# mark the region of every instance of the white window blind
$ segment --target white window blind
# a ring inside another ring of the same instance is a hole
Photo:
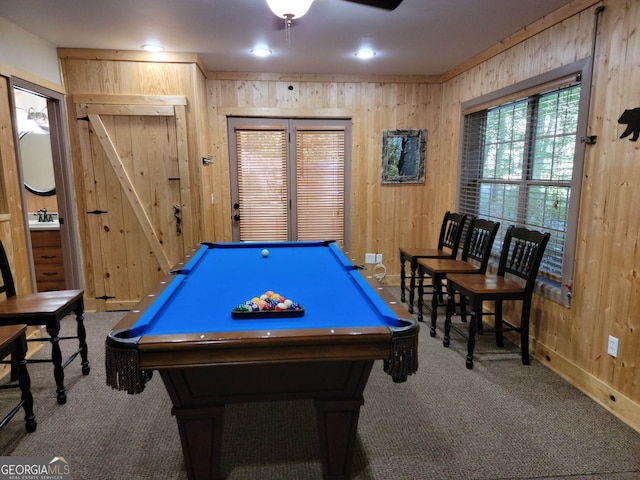
[[[551,237],[540,269],[541,275],[558,282],[562,281],[565,264],[565,252],[576,147],[581,84],[578,80],[569,84],[492,106],[465,115],[459,189],[459,207],[462,212],[501,222],[504,227],[500,229],[494,245],[494,254],[499,255],[506,226],[514,224],[551,233]]]
[[[240,236],[242,241],[286,241],[288,237],[288,208],[286,156],[286,128],[270,127],[261,128],[252,126],[235,128],[238,176],[239,212],[241,220],[240,225]]]
[[[334,240],[344,243],[345,211],[345,129],[331,129],[303,128],[297,127],[296,132],[296,168],[297,240]]]

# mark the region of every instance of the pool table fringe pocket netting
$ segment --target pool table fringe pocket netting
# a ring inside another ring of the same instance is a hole
[[[416,372],[418,368],[418,335],[416,331],[414,334],[403,336],[397,336],[392,339],[392,345],[389,359],[384,361],[384,371],[391,376],[394,382],[398,383],[406,381],[408,376]]]
[[[138,355],[138,351],[135,349],[126,350],[113,348],[107,344],[105,353],[106,381],[107,385],[117,390],[126,391],[130,394],[137,394],[143,391],[146,383],[150,377],[150,372],[139,370]]]

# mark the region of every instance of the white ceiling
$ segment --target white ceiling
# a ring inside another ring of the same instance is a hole
[[[440,75],[571,1],[567,0],[404,0],[397,9],[391,12],[342,0],[316,0],[304,17],[293,21],[289,44],[286,39],[283,20],[272,15],[264,0],[0,0],[0,16],[58,47],[127,50],[141,50],[141,45],[151,42],[163,44],[168,52],[198,53],[208,70],[277,73],[396,75]],[[353,53],[362,46],[376,50],[378,55],[367,61],[357,60]],[[274,54],[267,58],[255,58],[249,50],[260,45],[271,48]]]

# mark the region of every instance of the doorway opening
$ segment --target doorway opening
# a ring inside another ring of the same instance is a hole
[[[61,94],[20,79],[12,78],[11,83],[19,177],[22,183],[22,203],[31,271],[33,291],[46,291],[82,288],[82,282],[74,207],[72,182],[64,127],[64,100]]]

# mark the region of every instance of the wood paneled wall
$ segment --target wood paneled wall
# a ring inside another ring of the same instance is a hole
[[[12,114],[9,100],[12,93],[8,78],[0,75],[0,239],[3,243],[13,271],[14,281],[18,293],[24,294],[32,291],[26,247],[26,237],[21,196],[23,187],[19,179],[17,159],[15,144],[15,137],[11,123]]]
[[[442,213],[437,213],[435,218],[424,205],[433,204],[435,212],[452,207],[455,194],[451,184],[443,184],[438,170],[450,168],[446,159],[439,154],[438,149],[441,86],[437,84],[411,83],[337,82],[279,78],[275,79],[218,79],[214,76],[208,80],[209,108],[211,115],[210,136],[215,147],[214,164],[206,170],[214,180],[204,182],[213,188],[212,192],[216,200],[206,218],[214,218],[216,239],[231,240],[231,222],[228,157],[226,131],[227,116],[235,115],[285,117],[348,118],[352,120],[351,219],[351,253],[358,263],[364,263],[364,252],[381,253],[392,271],[398,272],[397,247],[401,244],[423,244],[437,238]],[[427,129],[426,180],[424,185],[381,185],[381,132],[385,129]]]
[[[140,59],[112,58],[97,60],[102,54],[61,51],[65,87],[71,98],[75,93],[181,94],[189,97],[189,147],[194,149],[192,172],[202,186],[194,195],[194,215],[201,217],[201,238],[222,241],[231,240],[231,218],[226,123],[228,115],[350,118],[353,122],[351,241],[351,258],[363,263],[365,252],[382,253],[389,283],[397,283],[399,274],[398,247],[435,243],[443,211],[455,208],[461,103],[591,55],[595,6],[604,5],[597,38],[589,133],[598,136],[598,144],[588,147],[582,188],[572,307],[568,309],[536,295],[532,317],[532,352],[540,360],[632,426],[640,431],[640,371],[637,353],[640,349],[640,248],[640,218],[633,206],[640,204],[640,143],[618,138],[623,128],[616,121],[624,109],[640,107],[640,38],[636,32],[640,21],[640,3],[636,0],[575,0],[564,10],[545,19],[439,78],[356,78],[223,73],[209,72],[206,82],[198,76],[195,64],[149,64]],[[419,185],[380,185],[382,129],[427,129],[426,181]],[[606,355],[608,334],[621,339],[618,358]],[[77,198],[81,212],[83,184],[81,172],[75,174]],[[202,165],[202,156],[212,156],[212,165]]]
[[[11,122],[11,108],[9,100],[12,94],[8,77],[0,75],[0,237],[12,269],[15,286],[18,294],[32,293],[32,289],[26,247],[26,233],[24,223],[21,196],[22,185],[19,179],[17,157],[15,147],[15,138]],[[30,326],[27,330],[27,336],[35,338],[40,336],[40,327]],[[10,369],[9,365],[0,365],[0,379],[9,373]],[[40,343],[29,343],[29,356],[40,348]],[[0,294],[3,299],[6,294]]]

